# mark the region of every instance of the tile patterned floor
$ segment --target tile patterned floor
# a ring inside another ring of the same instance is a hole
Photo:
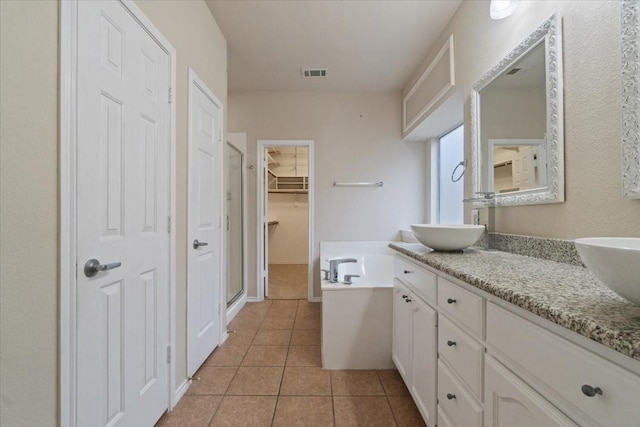
[[[308,295],[308,264],[269,264],[269,270],[268,274],[269,284],[269,297],[272,299],[307,299]]]
[[[401,378],[396,370],[370,371],[328,371],[321,368],[320,347],[321,305],[303,300],[269,300],[261,303],[248,303],[230,324],[228,330],[235,330],[223,345],[214,351],[195,375],[201,379],[193,383],[174,411],[162,417],[156,426],[234,426],[281,426],[285,427],[344,426],[424,426],[422,419]]]

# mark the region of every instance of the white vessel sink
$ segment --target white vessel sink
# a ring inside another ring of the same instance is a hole
[[[640,305],[640,238],[582,238],[575,240],[576,248],[583,262],[592,273],[607,286],[619,295],[635,304]]]
[[[486,228],[482,225],[453,225],[431,224],[412,224],[411,227],[416,238],[424,245],[438,251],[459,251],[472,245],[481,237]]]

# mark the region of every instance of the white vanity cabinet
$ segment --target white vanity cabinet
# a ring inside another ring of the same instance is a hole
[[[394,285],[392,359],[397,367],[426,423],[431,426],[436,424],[436,371],[437,355],[436,351],[437,341],[437,312],[418,296],[418,295],[396,279]]]
[[[640,427],[640,366],[631,359],[626,363],[615,353],[608,356],[609,351],[567,329],[562,328],[435,269],[413,261],[402,255],[396,255],[395,266],[393,360],[429,426],[462,427],[510,427],[601,426]],[[437,403],[437,420],[434,412]]]
[[[485,364],[486,403],[488,409],[485,413],[485,425],[496,427],[511,427],[515,426],[530,427],[538,426],[545,427],[578,426],[516,376],[492,357],[487,356]]]

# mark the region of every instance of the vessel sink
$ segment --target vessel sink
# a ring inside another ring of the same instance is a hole
[[[635,304],[640,306],[640,238],[583,238],[575,240],[576,248],[582,260],[588,269],[601,281],[608,287],[619,295]]]
[[[484,225],[453,225],[431,224],[412,224],[411,227],[416,238],[424,245],[438,251],[459,251],[472,245],[481,237],[485,230]]]

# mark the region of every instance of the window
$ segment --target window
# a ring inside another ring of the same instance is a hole
[[[464,220],[464,206],[462,201],[464,196],[464,179],[463,174],[465,169],[464,162],[464,129],[462,125],[440,137],[438,141],[438,175],[433,177],[438,179],[437,190],[437,194],[434,198],[437,203],[437,218],[435,222],[442,224],[463,224]]]

